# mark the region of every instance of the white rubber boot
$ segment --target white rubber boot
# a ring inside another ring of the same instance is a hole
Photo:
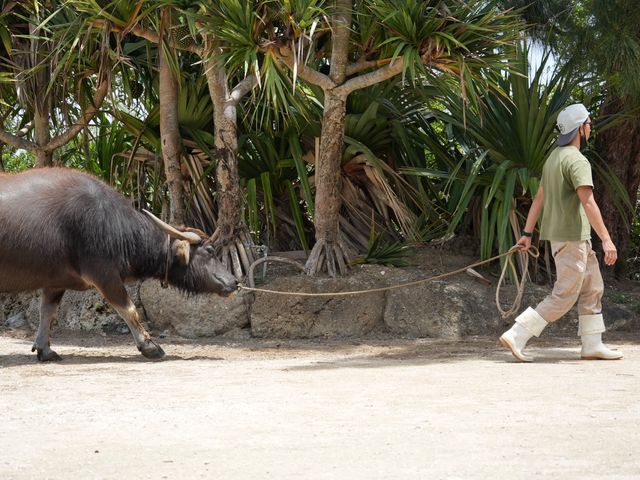
[[[587,360],[615,360],[623,358],[623,353],[616,350],[611,350],[602,343],[601,335],[605,330],[602,314],[594,315],[579,315],[579,328],[578,333],[581,338],[582,342],[581,358]]]
[[[533,357],[524,353],[523,351],[529,339],[533,336],[538,337],[546,326],[547,323],[533,308],[529,307],[516,318],[513,326],[499,338],[500,341],[504,347],[508,348],[515,357],[522,362],[533,362]]]

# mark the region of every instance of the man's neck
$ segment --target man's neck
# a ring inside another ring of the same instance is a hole
[[[579,150],[580,150],[581,144],[581,137],[579,133],[571,142],[566,145],[567,146],[573,146]]]

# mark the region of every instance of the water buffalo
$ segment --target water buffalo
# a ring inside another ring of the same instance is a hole
[[[32,350],[40,361],[58,360],[59,356],[50,348],[50,331],[59,302],[66,290],[84,290],[95,287],[125,320],[132,333],[139,351],[147,358],[161,358],[165,354],[140,323],[138,313],[125,288],[127,282],[149,278],[160,279],[188,293],[215,293],[225,296],[236,290],[237,281],[215,257],[213,247],[194,232],[182,232],[164,223],[149,213],[137,211],[125,197],[95,177],[75,170],[62,168],[31,169],[19,174],[0,174],[0,292],[18,292],[42,289],[40,323]]]

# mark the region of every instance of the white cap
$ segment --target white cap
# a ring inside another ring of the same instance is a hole
[[[557,146],[564,146],[570,143],[575,137],[579,128],[589,117],[589,113],[584,105],[580,103],[568,106],[559,113],[557,119],[557,125],[561,135],[559,137],[557,141]]]

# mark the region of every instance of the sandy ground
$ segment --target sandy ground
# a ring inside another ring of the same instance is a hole
[[[589,479],[640,479],[640,342],[619,337],[610,342],[625,352],[625,360],[610,362],[580,361],[577,339],[536,340],[531,349],[538,358],[535,364],[517,364],[495,339],[442,340],[288,341],[194,342],[173,338],[160,340],[168,355],[164,361],[151,362],[138,355],[129,337],[57,333],[54,347],[65,359],[56,364],[38,364],[30,352],[31,338],[5,332],[0,337],[0,479],[380,479],[516,479],[520,478]]]

